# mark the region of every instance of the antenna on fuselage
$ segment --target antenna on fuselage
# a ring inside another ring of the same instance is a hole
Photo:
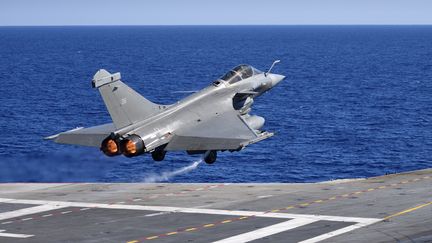
[[[270,72],[273,68],[275,65],[275,64],[280,63],[280,60],[275,60],[272,64],[268,71],[263,74],[265,75],[266,77],[269,72],[270,74]]]

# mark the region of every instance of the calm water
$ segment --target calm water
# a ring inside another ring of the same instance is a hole
[[[236,64],[247,63],[265,71],[275,58],[283,61],[273,71],[286,75],[287,79],[255,102],[253,112],[266,118],[266,130],[277,132],[275,137],[254,145],[239,153],[221,153],[214,166],[200,165],[197,169],[169,180],[176,182],[307,182],[341,178],[365,177],[431,167],[432,161],[432,26],[414,27],[368,26],[322,27],[304,27],[43,27],[0,28],[0,129],[2,136],[0,143],[0,181],[63,181],[116,182],[145,181],[149,176],[187,166],[197,159],[181,153],[168,154],[164,162],[154,163],[148,155],[130,159],[122,157],[107,158],[96,149],[55,144],[41,138],[79,126],[89,126],[110,122],[110,118],[97,91],[91,88],[91,77],[101,67],[113,72],[120,71],[125,82],[151,100],[168,104],[188,95],[174,91],[202,89]]]

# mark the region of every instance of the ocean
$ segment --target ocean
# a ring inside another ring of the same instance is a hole
[[[312,182],[348,178],[361,178],[432,167],[432,26],[134,26],[78,27],[0,27],[0,182],[283,182]],[[154,162],[149,155],[132,158],[104,156],[98,149],[57,144],[42,139],[43,137],[81,126],[85,127],[112,122],[97,90],[91,88],[91,80],[97,69],[104,68],[111,72],[121,72],[123,81],[149,99],[158,103],[169,104],[189,95],[178,91],[200,90],[236,65],[243,63],[249,64],[261,70],[266,70],[276,58],[282,61],[272,71],[287,76],[278,86],[255,101],[252,113],[266,118],[265,130],[275,132],[275,136],[253,145],[238,153],[220,153],[215,164],[197,163],[199,156],[189,156],[182,152],[168,153],[164,162]]]

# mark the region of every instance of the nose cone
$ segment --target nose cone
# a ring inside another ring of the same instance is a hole
[[[285,76],[277,74],[270,74],[272,73],[268,74],[268,75],[272,81],[272,85],[273,87],[277,85],[278,83],[284,79],[285,79]]]

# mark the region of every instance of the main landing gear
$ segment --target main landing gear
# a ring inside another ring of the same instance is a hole
[[[217,151],[215,150],[210,150],[205,152],[203,157],[205,162],[208,164],[212,164],[216,161],[217,157]],[[164,160],[166,153],[166,151],[162,149],[157,149],[152,152],[151,153],[152,157],[154,161],[160,161]],[[188,151],[188,154],[195,154],[191,151]],[[202,151],[198,152],[202,154]]]
[[[151,154],[154,161],[160,161],[164,160],[166,153],[166,151],[162,150],[156,150],[151,153]]]
[[[211,150],[207,151],[204,155],[204,161],[208,164],[212,164],[216,161],[217,157],[217,151],[215,150]]]

